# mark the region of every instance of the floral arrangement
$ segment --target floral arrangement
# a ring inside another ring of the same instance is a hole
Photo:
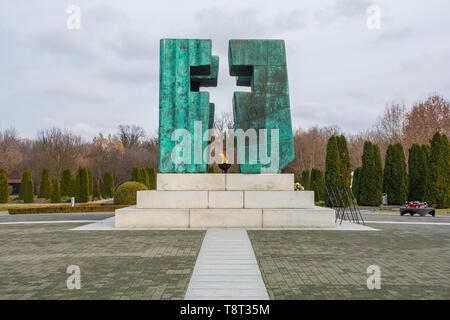
[[[299,183],[297,183],[299,182],[295,183],[294,188],[295,191],[304,191],[304,187]]]

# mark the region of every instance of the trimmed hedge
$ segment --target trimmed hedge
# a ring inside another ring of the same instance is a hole
[[[137,191],[145,190],[149,190],[148,189],[144,184],[137,182],[132,181],[128,181],[120,185],[115,192],[114,199],[114,204],[121,205],[135,205],[137,200],[136,201],[137,195]]]
[[[69,206],[71,205],[51,206],[31,208],[25,208],[9,209],[9,214],[32,214],[55,213],[65,213],[96,212],[113,212],[117,209],[123,208],[127,205],[107,205],[94,204],[90,205],[76,205],[73,207]]]

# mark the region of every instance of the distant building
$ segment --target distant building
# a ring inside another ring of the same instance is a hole
[[[12,187],[12,195],[18,195],[21,183],[21,179],[8,179],[8,185]]]

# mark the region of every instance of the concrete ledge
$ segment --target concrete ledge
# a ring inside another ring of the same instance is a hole
[[[173,174],[157,174],[157,190],[206,190],[225,190],[225,174],[219,174],[197,173],[189,174],[175,173]]]
[[[226,174],[226,190],[281,190],[292,191],[294,188],[294,174]]]
[[[118,228],[189,228],[189,209],[139,209],[134,206],[116,210],[115,219],[115,227]]]
[[[331,209],[319,207],[315,207],[312,209],[263,209],[263,228],[336,228],[335,219],[335,211]]]
[[[243,191],[209,191],[208,193],[209,197],[208,202],[209,204],[209,208],[243,208]]]
[[[208,191],[171,191],[149,190],[137,191],[137,208],[142,209],[151,208],[168,209],[208,208]]]
[[[193,228],[225,227],[245,227],[254,228],[262,227],[262,209],[190,209],[190,227]]]
[[[314,208],[314,191],[244,191],[244,208],[270,208],[289,209],[310,208]]]

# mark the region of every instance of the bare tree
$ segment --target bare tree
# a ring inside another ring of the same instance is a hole
[[[128,125],[119,125],[118,129],[119,131],[115,136],[116,140],[120,141],[125,148],[137,147],[145,136],[145,132],[143,128],[139,126],[133,125],[132,126]]]
[[[39,171],[45,168],[49,168],[54,176],[60,177],[63,170],[70,168],[70,169],[75,170],[84,151],[85,146],[82,142],[81,137],[60,128],[52,128],[38,131],[36,139],[33,144],[33,152],[35,156],[34,160],[38,163],[30,164],[32,168],[39,168]],[[39,174],[41,172],[35,172]]]
[[[403,128],[405,120],[406,109],[404,103],[398,103],[392,102],[390,106],[386,106],[386,107],[382,115],[378,118],[375,126],[376,134],[378,135],[379,143],[379,147],[383,150],[385,150],[389,144],[401,143],[403,138]]]
[[[235,128],[234,119],[232,113],[226,112],[224,112],[219,116],[214,119],[214,128],[223,134],[229,129],[233,129]]]
[[[405,138],[405,146],[409,148],[414,143],[427,144],[437,130],[448,136],[450,135],[450,102],[442,96],[434,95],[423,101],[416,103],[409,112],[407,112],[403,129]]]
[[[16,130],[14,128],[10,128],[3,131],[0,130],[0,168],[4,168],[9,177],[19,177],[20,173],[20,168],[23,160],[22,153],[20,147],[21,142]]]

